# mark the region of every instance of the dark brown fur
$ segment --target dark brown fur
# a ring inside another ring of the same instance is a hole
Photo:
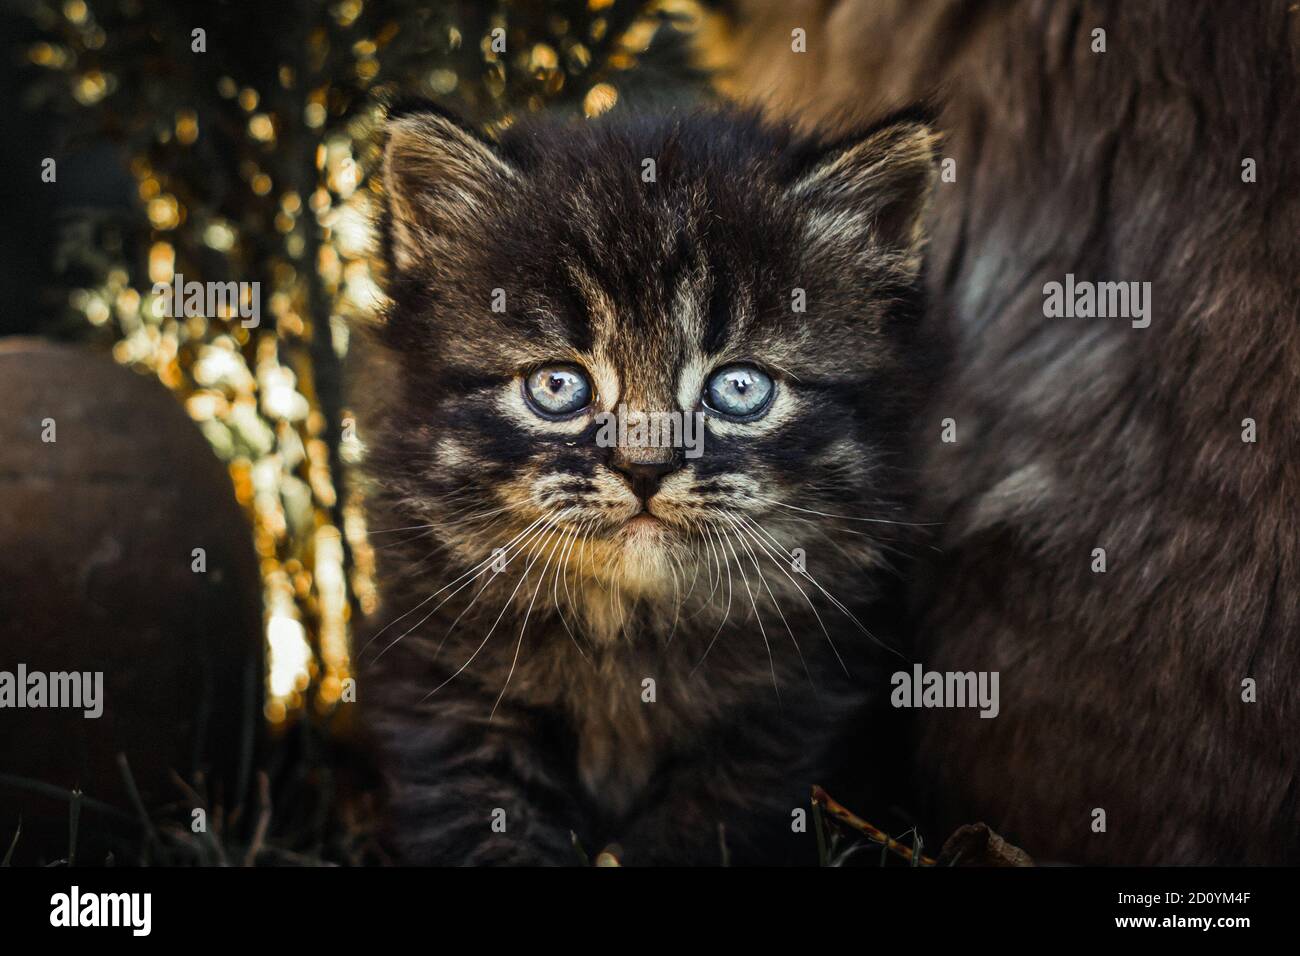
[[[934,576],[918,593],[920,653],[930,668],[1000,670],[1003,713],[991,721],[964,712],[927,711],[921,718],[919,764],[923,794],[943,826],[980,818],[1038,857],[1106,863],[1300,863],[1300,686],[1297,503],[1300,498],[1300,316],[1296,306],[1300,263],[1300,12],[1289,2],[856,2],[743,4],[731,90],[809,124],[936,92],[948,99],[941,121],[958,180],[939,186],[933,208],[932,291],[954,322],[959,342],[955,375],[934,412],[928,484],[930,507],[946,523]],[[1135,330],[1124,320],[1044,318],[1042,287],[1070,272],[1083,279],[1150,281],[1155,301],[1151,327]],[[809,55],[788,54],[792,27],[808,30]],[[938,443],[940,417],[956,418],[958,442]],[[1090,571],[1092,549],[1107,550],[1107,573]],[[1258,703],[1242,702],[1244,678],[1258,681]],[[1242,442],[1243,418],[1257,422],[1258,442]],[[1258,163],[1258,182],[1241,181],[1246,156]],[[1090,51],[1094,28],[1106,30],[1106,53]],[[1092,831],[1093,809],[1106,810],[1107,832]]]

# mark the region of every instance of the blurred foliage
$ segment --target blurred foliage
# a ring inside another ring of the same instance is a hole
[[[364,453],[343,403],[341,364],[353,324],[373,319],[383,302],[370,225],[380,185],[372,179],[385,101],[414,94],[434,97],[490,126],[510,123],[520,112],[550,109],[590,117],[631,104],[661,106],[693,98],[704,87],[688,62],[686,41],[706,15],[695,0],[558,0],[554,2],[462,2],[327,0],[187,5],[165,0],[35,2],[28,11],[37,38],[23,53],[38,72],[23,105],[57,115],[68,138],[55,157],[110,143],[135,192],[129,205],[82,210],[65,223],[57,255],[69,312],[108,342],[117,361],[156,376],[176,393],[230,469],[236,494],[250,514],[263,573],[269,663],[267,717],[278,724],[306,707],[332,713],[349,679],[349,620],[376,601],[359,491],[345,482],[346,466]],[[155,306],[155,283],[170,284],[175,273],[190,281],[260,283],[261,323],[246,329],[236,314],[173,317]]]

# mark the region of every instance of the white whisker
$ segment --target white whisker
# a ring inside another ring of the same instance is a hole
[[[713,634],[705,651],[700,660],[691,670],[692,676],[702,666],[718,637],[728,621],[732,603],[732,580],[730,568],[730,559],[721,547],[720,539],[718,539],[719,545],[719,552],[726,561],[727,589],[727,600],[726,609],[722,620]],[[711,535],[716,535],[718,530],[705,525],[706,530]]]
[[[736,560],[745,585],[746,589],[769,659],[769,663],[774,689],[777,695],[778,705],[780,704],[780,693],[771,646],[752,590],[750,586],[748,576],[744,568],[744,564],[736,553],[731,535],[724,529],[720,529],[725,536],[727,544]]]
[[[540,554],[540,549],[537,554],[533,555],[510,596],[503,605],[501,611],[478,646],[466,661],[450,676],[421,699],[426,700],[434,695],[463,672],[477,657],[489,640],[512,603],[518,591]],[[554,526],[555,519],[550,518],[544,519],[548,529]]]
[[[730,521],[737,532],[737,539],[748,555],[770,599],[791,639],[804,671],[816,696],[817,689],[798,641],[785,615],[762,570],[761,565],[754,550],[746,540],[747,536],[752,538],[753,534],[730,515],[724,512],[724,518]]]
[[[507,691],[514,673],[516,669],[528,622],[538,594],[545,581],[546,573],[550,566],[559,543],[564,539],[560,538],[553,542],[545,564],[540,572],[538,584],[535,588],[521,624],[520,632],[511,664],[501,691],[494,703],[489,715],[489,724],[493,720],[496,710]]]
[[[497,558],[495,553],[442,587],[405,613],[391,621],[372,636],[358,652],[362,653],[377,639],[391,627],[411,614],[415,612],[437,596],[463,579],[472,575],[476,577],[478,572],[484,567],[489,565]],[[538,518],[508,542],[505,548],[509,547],[546,519]]]

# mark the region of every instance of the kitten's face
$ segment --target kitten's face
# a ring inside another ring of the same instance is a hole
[[[791,548],[825,549],[824,514],[885,518],[897,494],[890,468],[916,393],[915,287],[919,269],[919,214],[931,177],[932,135],[916,121],[897,122],[838,149],[818,151],[740,120],[711,118],[629,127],[516,131],[499,147],[488,145],[436,113],[417,113],[394,120],[387,154],[388,238],[394,303],[386,339],[400,354],[402,413],[381,442],[380,468],[390,461],[411,517],[431,522],[465,568],[489,558],[494,548],[639,597],[673,599],[696,576],[720,573],[725,562],[789,561]],[[858,562],[874,560],[869,534],[835,545]]]

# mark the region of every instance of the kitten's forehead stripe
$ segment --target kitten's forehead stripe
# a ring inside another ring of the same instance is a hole
[[[682,330],[683,338],[692,354],[702,346],[705,333],[705,311],[703,307],[709,288],[709,272],[702,264],[697,264],[681,272],[678,278],[673,303],[673,317]]]
[[[565,259],[563,265],[568,281],[564,287],[574,290],[573,303],[580,312],[582,334],[575,337],[574,346],[588,352],[593,349],[598,338],[608,338],[616,320],[616,310],[612,299],[604,292],[581,262],[575,259]]]
[[[711,302],[712,273],[699,239],[696,212],[700,199],[693,192],[685,204],[660,206],[652,231],[651,254],[640,263],[595,257],[594,244],[569,236],[574,251],[562,259],[562,269],[576,301],[571,306],[580,316],[584,336],[573,336],[575,348],[590,353],[589,364],[605,406],[622,403],[632,410],[691,409],[697,404],[699,381],[688,385],[685,379],[697,379],[711,320],[725,330],[729,320],[711,312],[729,308],[727,301]],[[639,269],[641,282],[633,284],[633,272]],[[582,220],[591,225],[590,213]]]

